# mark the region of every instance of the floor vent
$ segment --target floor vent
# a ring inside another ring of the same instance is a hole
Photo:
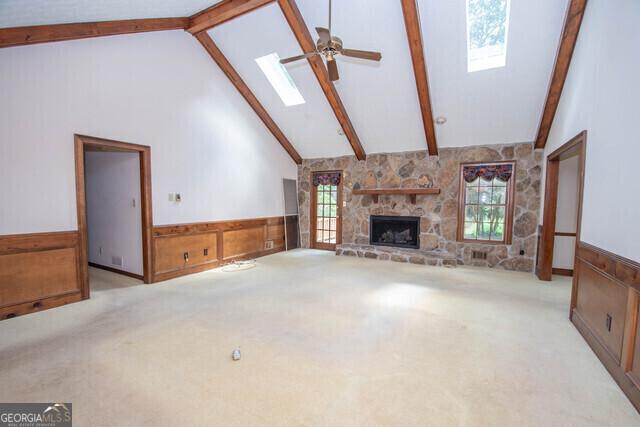
[[[477,251],[472,251],[472,259],[481,260],[486,260],[487,258],[487,252]]]

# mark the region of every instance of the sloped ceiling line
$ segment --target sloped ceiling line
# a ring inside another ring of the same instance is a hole
[[[438,151],[430,96],[427,70],[424,53],[422,34],[416,0],[401,0],[407,36],[411,54],[413,67],[423,123],[428,151],[430,155],[437,155]]]
[[[550,82],[547,96],[536,138],[535,149],[542,149],[545,147],[560,99],[569,68],[584,14],[586,8],[587,0],[571,0],[568,8],[563,30],[558,49],[552,77]]]
[[[320,85],[358,160],[366,160],[366,154],[344,106],[333,83],[329,79],[328,73],[322,60],[319,56],[314,56],[307,59]],[[303,52],[308,53],[314,51],[316,47],[306,24],[297,6],[295,0],[277,0],[278,4],[298,42]]]
[[[211,38],[205,30],[194,35],[208,53],[252,108],[297,165],[302,163],[301,157],[256,97]]]

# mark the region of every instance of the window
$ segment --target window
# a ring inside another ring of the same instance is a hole
[[[319,185],[317,188],[317,199],[316,207],[317,211],[316,218],[316,242],[334,244],[336,243],[337,227],[337,185]]]
[[[467,0],[467,48],[468,72],[473,72],[506,66],[506,58],[509,20],[510,0]]]
[[[512,161],[507,163],[483,164],[465,164],[461,165],[458,225],[458,241],[472,241],[510,244],[512,229],[515,165]]]
[[[322,249],[335,250],[336,244],[341,243],[341,220],[340,215],[341,191],[341,172],[337,171],[331,171],[329,172],[313,172],[312,177],[311,212],[311,247],[318,249]]]
[[[306,103],[305,101],[285,67],[280,63],[280,59],[276,52],[256,59],[255,60],[266,77],[283,102],[287,107]]]

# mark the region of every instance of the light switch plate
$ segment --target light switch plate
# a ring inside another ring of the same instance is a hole
[[[169,193],[168,196],[168,200],[171,202],[175,201],[175,193]]]

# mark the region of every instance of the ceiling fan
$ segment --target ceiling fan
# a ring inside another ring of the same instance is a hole
[[[316,27],[319,38],[316,43],[316,49],[315,51],[279,60],[281,64],[285,64],[318,55],[324,56],[326,61],[329,76],[331,81],[335,81],[339,79],[339,75],[335,57],[340,54],[344,56],[376,61],[380,61],[382,56],[380,52],[367,51],[343,48],[343,41],[338,37],[331,35],[331,14],[332,10],[331,5],[332,1],[329,0],[329,28]]]

